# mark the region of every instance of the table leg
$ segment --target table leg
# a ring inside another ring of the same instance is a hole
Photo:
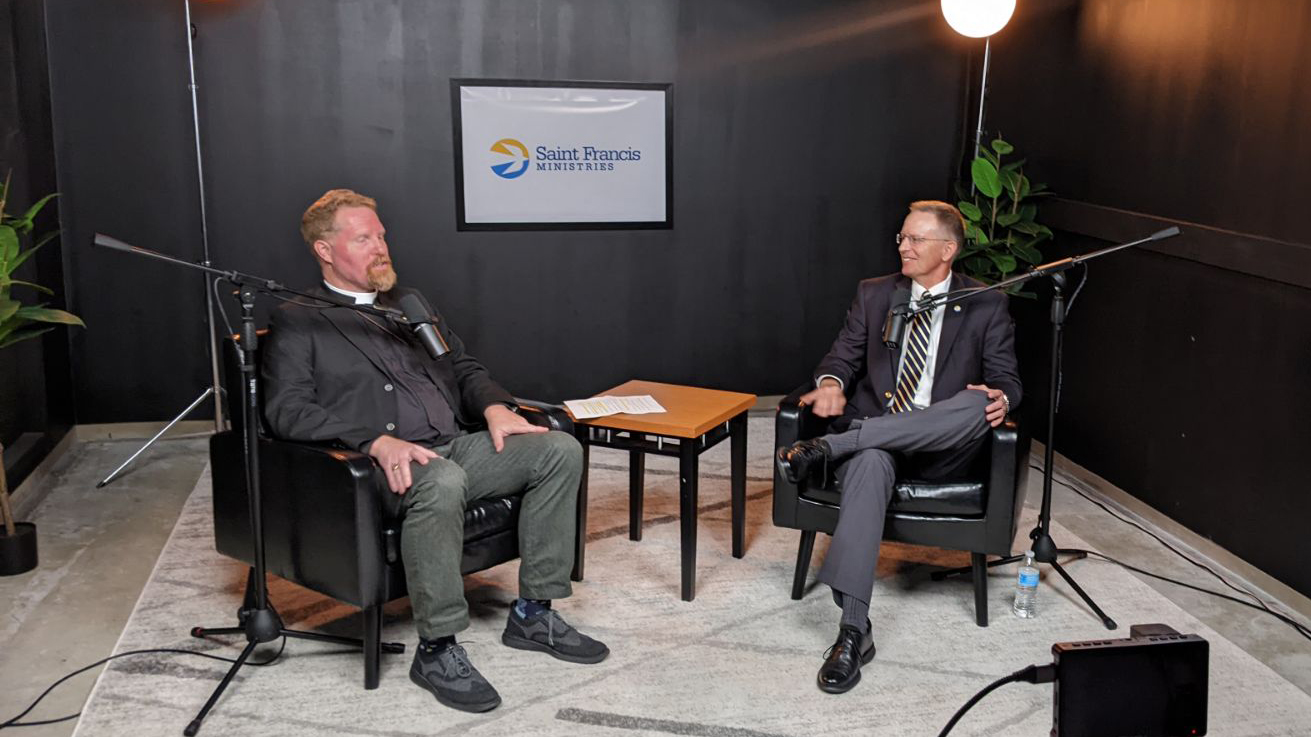
[[[644,499],[644,465],[645,453],[641,450],[630,450],[630,487],[629,532],[630,540],[640,541],[642,537],[643,503]],[[631,433],[632,440],[639,442],[645,439],[645,435],[641,433]]]
[[[576,524],[575,559],[571,577],[572,581],[582,581],[584,576],[584,569],[585,547],[587,535],[587,517],[588,485],[590,446],[581,436],[580,441],[582,449],[582,472],[580,478],[576,504]]]
[[[747,413],[743,412],[730,421],[731,463],[731,500],[732,556],[741,559],[744,555],[744,538],[746,493]]]
[[[694,439],[680,439],[680,517],[681,539],[681,598],[685,601],[692,601],[695,595],[695,578],[698,495],[698,458]]]

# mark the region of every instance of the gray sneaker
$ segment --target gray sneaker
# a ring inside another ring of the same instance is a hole
[[[502,702],[499,694],[469,661],[465,649],[456,643],[442,649],[419,643],[409,675],[412,681],[432,693],[440,703],[455,709],[471,712],[484,712],[496,708]]]
[[[502,637],[503,644],[518,649],[542,651],[564,661],[588,664],[599,663],[608,656],[609,650],[606,645],[577,631],[552,609],[544,609],[532,616],[520,617],[512,605]]]

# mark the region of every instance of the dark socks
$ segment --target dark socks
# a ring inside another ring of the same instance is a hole
[[[866,632],[868,628],[869,603],[834,589],[833,593],[835,602],[842,608],[842,614],[840,626],[850,627],[862,633]]]
[[[840,459],[855,453],[858,449],[859,429],[853,429],[845,432],[832,434],[824,436],[823,441],[830,447],[831,457],[835,460]]]
[[[513,607],[516,615],[521,618],[528,618],[534,616],[543,611],[551,609],[551,600],[528,599],[520,598],[515,600]]]
[[[431,640],[422,638],[420,640],[420,649],[428,653],[443,651],[455,643],[455,635],[449,635],[432,639]]]

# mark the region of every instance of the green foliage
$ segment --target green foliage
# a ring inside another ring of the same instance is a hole
[[[1019,271],[1040,263],[1042,259],[1038,245],[1052,237],[1050,229],[1036,222],[1038,208],[1033,199],[1051,194],[1043,184],[1032,183],[1023,173],[1025,158],[1003,163],[1005,157],[1014,153],[1014,146],[998,137],[971,162],[970,172],[974,188],[973,195],[962,194],[958,207],[965,218],[966,244],[957,258],[957,267],[964,273],[987,283],[1003,280]],[[1033,298],[1032,293],[1012,287],[1011,294]]]
[[[34,221],[41,210],[56,194],[47,195],[28,208],[21,216],[11,216],[5,212],[9,189],[9,180],[7,176],[0,193],[0,348],[37,336],[54,329],[59,324],[85,326],[80,318],[63,310],[47,307],[45,303],[26,305],[11,293],[13,287],[27,288],[41,294],[52,294],[51,290],[40,285],[12,278],[13,273],[39,249],[54,238],[58,233],[46,234],[29,248],[23,250],[21,240],[30,237],[35,226]]]

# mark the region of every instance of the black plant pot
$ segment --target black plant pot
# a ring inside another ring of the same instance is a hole
[[[19,522],[15,524],[15,535],[4,535],[4,528],[0,525],[0,575],[6,576],[24,573],[36,567],[38,563],[38,555],[36,527],[33,523]]]

